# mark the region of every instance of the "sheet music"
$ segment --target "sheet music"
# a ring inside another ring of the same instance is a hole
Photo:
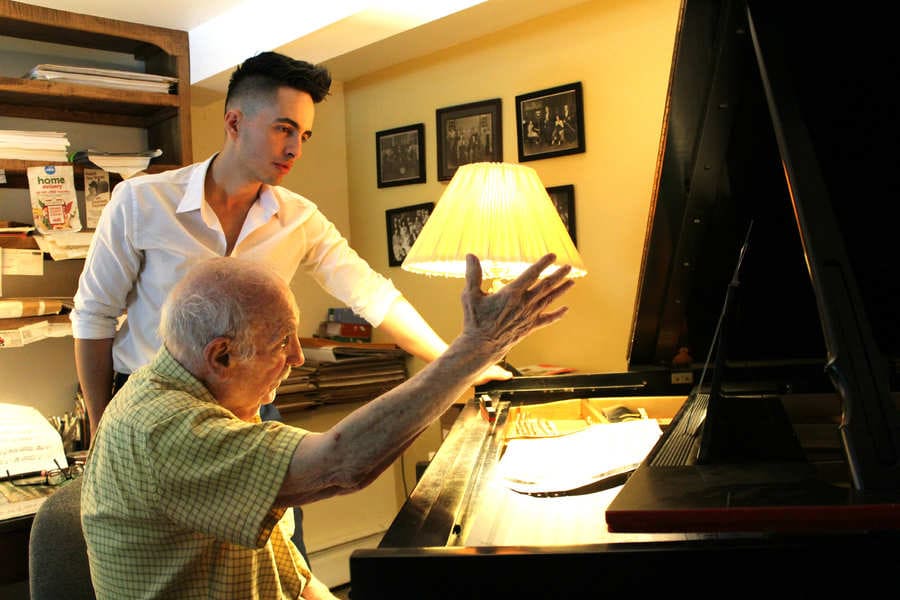
[[[23,405],[0,403],[0,476],[7,477],[7,472],[12,476],[53,469],[68,466],[61,437],[46,418],[35,408]]]
[[[522,493],[548,493],[563,492],[583,487],[624,469],[637,467],[652,448],[662,432],[656,419],[640,419],[615,423],[595,424],[576,432],[560,436],[509,440],[498,466],[499,476],[509,488]]]

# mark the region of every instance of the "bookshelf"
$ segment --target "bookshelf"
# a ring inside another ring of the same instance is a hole
[[[86,85],[32,79],[0,74],[0,114],[7,117],[74,122],[138,128],[146,131],[148,147],[163,149],[163,155],[150,164],[149,172],[164,171],[191,163],[190,88],[189,45],[187,32],[132,23],[19,3],[9,0],[0,0],[0,36],[129,55],[142,64],[146,73],[176,77],[179,81],[176,94],[164,94],[103,88]],[[0,159],[0,167],[5,174],[7,188],[27,188],[27,167],[47,164],[43,162]],[[81,167],[75,166],[76,181],[81,180]]]

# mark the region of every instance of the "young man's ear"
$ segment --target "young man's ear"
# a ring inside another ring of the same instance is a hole
[[[239,126],[243,117],[243,113],[237,109],[233,109],[226,111],[224,118],[224,126],[226,134],[230,137],[233,137],[237,135]]]

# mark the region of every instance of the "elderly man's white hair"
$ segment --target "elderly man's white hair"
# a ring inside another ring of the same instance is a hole
[[[260,264],[232,257],[217,257],[198,263],[172,289],[162,307],[158,332],[167,349],[188,368],[198,367],[207,343],[221,336],[231,338],[231,352],[238,358],[246,360],[253,357],[256,350],[252,342],[252,333],[260,326],[266,323],[269,310],[278,303],[283,302],[286,294],[290,294],[286,284],[274,271]]]

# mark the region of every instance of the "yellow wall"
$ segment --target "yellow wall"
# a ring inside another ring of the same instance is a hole
[[[658,150],[679,5],[675,0],[599,0],[591,2],[345,84],[350,220],[353,246],[378,270],[391,278],[438,332],[448,341],[460,331],[462,280],[431,279],[388,266],[384,210],[438,200],[447,184],[436,179],[435,109],[499,97],[502,101],[503,159],[517,163],[515,96],[575,81],[582,81],[585,110],[586,153],[527,162],[548,186],[574,184],[578,243],[589,272],[564,299],[570,310],[564,320],[530,337],[511,352],[509,361],[518,366],[550,361],[588,372],[625,371],[633,311]],[[425,124],[426,183],[378,189],[376,185],[375,131],[421,122]]]

